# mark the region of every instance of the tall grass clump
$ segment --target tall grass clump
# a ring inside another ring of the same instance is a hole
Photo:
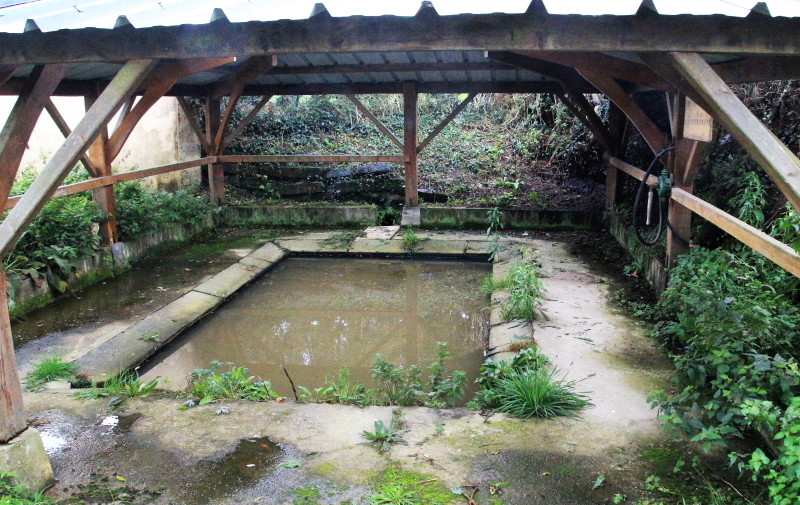
[[[485,408],[522,418],[542,417],[549,418],[562,416],[569,417],[577,417],[579,411],[591,405],[587,393],[575,391],[578,381],[568,380],[563,377],[559,378],[560,370],[548,365],[548,360],[535,348],[527,348],[510,360],[496,361],[488,360],[482,365],[480,375],[476,382],[483,386],[469,406],[475,408]]]
[[[70,380],[74,379],[79,368],[72,363],[64,362],[61,357],[56,356],[54,357],[46,358],[39,362],[34,364],[35,369],[27,375],[25,381],[27,391],[37,391],[41,389],[45,383],[62,379],[66,380]]]

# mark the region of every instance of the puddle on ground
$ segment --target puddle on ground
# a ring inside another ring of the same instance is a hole
[[[221,309],[170,345],[144,368],[144,381],[159,376],[175,388],[186,388],[188,375],[194,368],[208,368],[212,361],[229,362],[250,368],[250,373],[271,381],[278,394],[292,396],[291,386],[284,373],[284,366],[296,385],[312,388],[322,386],[325,378],[336,375],[341,367],[348,367],[355,381],[371,385],[371,368],[376,354],[381,353],[390,361],[407,367],[416,364],[425,366],[432,361],[436,342],[447,342],[452,355],[447,368],[468,372],[470,387],[482,361],[488,332],[488,298],[480,292],[480,284],[491,270],[487,263],[339,258],[291,258],[284,261]]]

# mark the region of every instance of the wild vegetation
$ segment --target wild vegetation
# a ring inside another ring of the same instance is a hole
[[[507,296],[500,301],[502,316],[505,321],[518,320],[532,322],[538,319],[543,313],[540,308],[546,293],[546,289],[538,271],[538,266],[532,256],[530,251],[523,251],[523,259],[509,269],[508,273],[503,279],[495,280],[490,276],[485,279],[482,288],[487,295],[499,290],[507,292]]]
[[[12,310],[21,277],[31,277],[36,283],[47,282],[62,293],[69,288],[68,282],[75,269],[74,261],[83,256],[96,253],[100,243],[97,224],[105,218],[92,200],[90,191],[49,200],[2,264],[10,282],[8,289]],[[177,223],[191,225],[199,223],[217,210],[208,203],[206,198],[192,195],[184,191],[170,192],[148,190],[134,181],[115,185],[120,239],[129,240]],[[29,166],[21,171],[12,188],[12,195],[23,194],[34,180],[36,173],[33,167]],[[80,182],[88,177],[84,171],[74,170],[64,183]]]
[[[446,195],[452,205],[538,207],[592,207],[602,202],[602,169],[598,146],[584,127],[572,119],[564,105],[547,95],[479,95],[455,120],[436,137],[420,155],[419,168],[423,202],[428,195]],[[392,154],[398,149],[344,97],[331,96],[281,97],[266,106],[226,151],[232,154]],[[397,165],[391,174],[357,177],[349,184],[305,198],[341,201],[366,201],[392,207],[402,201],[401,166]],[[249,164],[237,166],[230,194],[232,201],[255,203],[280,200],[281,180],[274,175],[279,167],[267,164]],[[424,138],[466,95],[423,95],[419,103],[420,139]],[[358,98],[391,130],[400,135],[403,123],[402,102],[398,96],[364,96]],[[235,114],[240,118],[247,114],[256,101],[244,99]],[[311,174],[305,181],[319,181],[321,176]]]
[[[534,347],[522,350],[511,360],[496,361],[489,359],[481,366],[480,374],[476,382],[482,387],[470,404],[472,408],[488,409],[522,418],[540,417],[549,418],[561,416],[576,417],[581,409],[591,406],[587,393],[576,392],[577,382],[560,377],[561,373],[557,368],[549,366],[547,358]]]

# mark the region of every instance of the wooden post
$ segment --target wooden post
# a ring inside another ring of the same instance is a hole
[[[218,205],[223,205],[225,198],[225,189],[224,166],[222,163],[214,163],[207,166],[208,181],[211,203]],[[220,127],[220,99],[209,96],[205,101],[205,113],[206,139],[209,145],[213,146],[218,134]],[[212,155],[219,154],[216,152],[207,154]]]
[[[405,206],[408,208],[418,207],[417,135],[417,99],[418,99],[416,82],[411,81],[403,83],[404,119],[404,145],[403,152],[407,159],[404,165],[405,183]]]
[[[92,190],[92,198],[105,217],[100,223],[100,228],[99,232],[104,245],[110,245],[116,243],[118,236],[115,195],[113,185]],[[89,148],[87,154],[92,166],[96,169],[98,173],[92,173],[93,177],[102,177],[112,175],[111,160],[108,155],[107,148],[109,139],[107,125],[103,125],[100,129],[98,136]],[[87,113],[96,100],[96,96],[85,96],[84,101]]]
[[[5,443],[17,436],[27,427],[25,414],[22,401],[22,392],[15,358],[6,291],[6,280],[4,271],[0,268],[0,392],[0,443]]]
[[[609,105],[609,128],[612,139],[611,148],[609,152],[609,156],[618,157],[622,155],[625,149],[626,141],[626,131],[627,119],[621,109],[612,102]],[[619,170],[606,160],[607,177],[606,178],[606,208],[609,209],[618,203],[621,197],[622,189],[622,185],[619,176]]]
[[[705,143],[685,138],[683,128],[686,104],[686,98],[681,92],[667,97],[671,132],[676,150],[672,152],[669,161],[673,182],[673,187],[692,194],[695,175],[701,162]],[[674,200],[670,199],[668,203],[668,219],[673,229],[667,229],[666,250],[666,264],[667,268],[673,267],[678,257],[689,252],[689,245],[678,238],[676,234],[688,241],[691,235],[692,211]]]

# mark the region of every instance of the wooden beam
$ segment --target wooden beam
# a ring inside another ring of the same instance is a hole
[[[71,134],[71,129],[50,98],[45,104],[45,109],[48,113],[63,136],[66,138]],[[89,174],[96,176],[102,175],[101,174],[98,167],[94,166],[91,160],[86,154],[82,154],[80,159],[82,164]]]
[[[800,277],[800,256],[794,249],[772,237],[682,189],[672,188],[672,199],[717,226],[724,231],[766,257],[796,277]]]
[[[583,94],[574,92],[565,88],[566,95],[562,94],[557,95],[565,105],[591,132],[603,146],[605,150],[611,152],[613,144],[610,133],[595,112],[594,109]]]
[[[800,160],[755,116],[746,107],[698,53],[670,53],[669,59],[682,76],[694,87],[713,111],[715,117],[739,142],[753,159],[762,166],[796,210],[800,211]]]
[[[706,112],[711,113],[711,110],[700,95],[683,77],[675,68],[664,53],[642,53],[638,55],[650,68],[672,84],[676,90],[688,97],[705,110]]]
[[[366,16],[335,17],[243,23],[212,23],[195,25],[157,26],[132,30],[84,29],[0,34],[0,47],[13,48],[0,54],[0,65],[16,66],[58,62],[109,62],[145,58],[174,59],[307,53],[448,50],[459,51],[497,49],[516,51],[598,51],[607,52],[694,51],[706,53],[800,55],[800,22],[797,18],[779,17],[742,18],[704,15],[638,16],[601,15],[597,16],[504,14],[498,13],[424,17]]]
[[[644,170],[629,164],[618,158],[614,157],[610,157],[608,161],[614,167],[638,180],[643,180],[646,173]],[[651,174],[647,181],[648,186],[654,187],[658,185],[658,178]]]
[[[242,96],[287,95],[366,94],[402,94],[402,82],[385,82],[335,83],[303,84],[250,84],[243,89]],[[448,81],[418,82],[418,93],[550,93],[562,90],[557,82],[536,80],[526,81]],[[87,92],[95,90],[97,84],[104,81],[90,81],[64,80],[53,94],[57,96],[84,96]],[[209,94],[209,85],[191,85],[178,83],[167,92],[165,96],[179,96],[203,98]],[[0,95],[17,95],[22,85],[21,80],[15,78],[0,87]],[[582,92],[590,93],[596,92],[595,88],[587,85],[586,89],[578,88]]]
[[[418,108],[417,104],[418,96],[416,82],[403,82],[404,140],[404,145],[403,152],[407,159],[404,165],[405,187],[405,204],[406,208],[411,208],[418,207],[418,170],[417,162]]]
[[[180,162],[164,165],[143,169],[135,170],[107,176],[97,177],[86,181],[60,186],[53,192],[50,198],[56,198],[100,188],[109,187],[120,182],[142,179],[148,177],[155,176],[205,165],[216,161],[216,157],[206,157],[198,159]],[[8,199],[5,209],[10,209],[15,207],[23,196],[16,196]]]
[[[800,78],[800,56],[749,56],[731,61],[712,64],[712,68],[726,83],[733,84],[760,82],[774,80],[787,80]]]
[[[7,68],[0,70],[0,86],[1,86],[11,79],[17,71],[17,68]]]
[[[50,96],[68,69],[68,65],[59,64],[40,67],[35,67],[27,79],[25,85],[9,115],[8,119],[0,132],[0,207],[4,204],[10,193],[29,139],[41,114]]]
[[[233,57],[226,58],[214,58],[173,62],[157,68],[139,85],[139,89],[145,89],[144,93],[141,98],[122,119],[108,141],[106,155],[110,161],[116,159],[133,130],[145,113],[172,88],[179,79],[235,61]]]
[[[268,95],[261,98],[260,100],[251,110],[236,126],[225,138],[222,143],[221,150],[224,151],[227,146],[254,120],[257,115],[270,100],[273,96]]]
[[[673,92],[674,87],[646,65],[628,60],[614,57],[597,52],[535,51],[537,52],[524,52],[520,54],[554,63],[605,75],[655,89]]]
[[[572,67],[536,58],[520,53],[505,51],[487,51],[486,56],[492,59],[519,68],[550,77],[557,81],[561,88],[567,87],[585,92],[597,92],[597,90],[589,83]]]
[[[26,414],[23,406],[22,391],[15,356],[6,289],[7,281],[4,271],[0,268],[0,390],[3,394],[0,394],[0,443],[5,443],[14,438],[27,428]]]
[[[229,56],[220,58],[185,59],[164,64],[155,68],[151,74],[140,84],[140,89],[145,90],[151,87],[160,85],[162,82],[169,81],[175,82],[180,79],[186,77],[202,72],[208,71],[220,66],[236,62],[236,57]]]
[[[117,121],[114,127],[111,131],[112,134],[118,129],[132,109],[136,101],[137,95],[131,95],[125,103],[119,112]]]
[[[177,96],[176,99],[184,114],[191,128],[200,142],[202,147],[206,154],[210,154],[213,149],[207,139],[194,115],[194,112],[189,105],[185,98],[181,96]]]
[[[271,70],[277,65],[277,57],[273,55],[262,55],[248,58],[241,66],[234,75],[215,86],[211,96],[216,99],[235,94],[236,90],[241,96],[241,90],[247,84]],[[269,94],[265,92],[263,95]]]
[[[441,121],[419,145],[417,148],[417,154],[421,153],[430,142],[465,108],[469,105],[478,94],[472,93],[467,96],[450,114]]]
[[[483,71],[514,70],[510,65],[489,61],[468,61],[466,62],[420,62],[396,64],[389,63],[381,64],[337,65],[280,66],[275,67],[269,71],[267,75],[310,75],[333,74],[374,73],[390,73],[421,72]]]
[[[581,69],[577,69],[583,76],[622,110],[641,134],[645,141],[654,153],[660,152],[665,146],[665,135],[636,103],[613,78]]]
[[[212,99],[218,100],[222,97],[228,95],[228,100],[226,106],[216,130],[215,136],[210,138],[213,149],[212,154],[217,155],[222,154],[225,133],[246,85],[266,72],[277,64],[277,57],[258,57],[249,58],[239,69],[236,74],[224,82],[217,85],[211,96]]]
[[[155,63],[153,60],[137,60],[126,63],[106,88],[95,103],[43,169],[23,196],[18,204],[0,224],[0,258],[5,257],[12,249],[19,238],[46,202],[50,194],[57,188],[80,157],[97,135],[99,131],[119,109],[130,94],[152,69]]]
[[[394,144],[401,149],[403,149],[403,143],[375,116],[368,109],[355,95],[347,94],[346,96],[356,107],[364,115]]]
[[[622,195],[623,186],[620,181],[620,177],[619,170],[609,162],[609,157],[617,157],[623,154],[625,150],[627,141],[626,137],[628,120],[622,111],[612,102],[609,105],[608,117],[609,121],[608,129],[612,140],[612,144],[610,149],[604,153],[604,162],[607,173],[606,176],[606,208],[610,209],[616,206]]]
[[[214,158],[215,162],[224,163],[282,163],[305,162],[313,163],[330,162],[342,163],[346,162],[369,163],[385,162],[396,163],[404,163],[409,161],[408,157],[404,155],[397,155],[393,156],[389,155],[221,155]]]

